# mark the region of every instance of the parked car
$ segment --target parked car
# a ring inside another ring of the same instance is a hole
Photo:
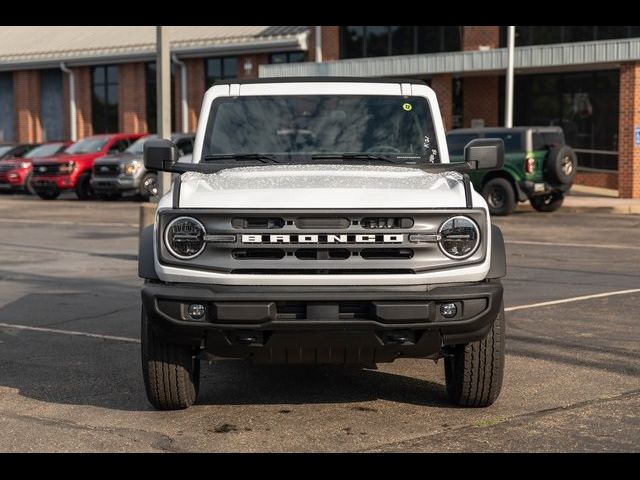
[[[90,183],[91,171],[95,160],[110,153],[114,154],[123,152],[136,140],[146,134],[130,134],[118,133],[116,134],[105,134],[90,136],[78,141],[66,149],[63,154],[38,160],[33,162],[33,175],[31,183],[32,187],[41,198],[49,200],[57,198],[63,190],[73,190],[78,198],[82,200],[93,198],[94,193]]]
[[[451,162],[462,161],[465,147],[470,141],[479,138],[501,138],[505,145],[505,160],[503,168],[499,170],[472,172],[471,179],[474,187],[486,200],[492,215],[508,215],[514,212],[518,201],[523,202],[529,200],[534,209],[543,212],[551,212],[559,209],[563,202],[565,193],[569,191],[577,173],[577,158],[572,148],[566,144],[562,128],[557,126],[531,126],[507,128],[478,128],[456,129],[446,135]]]
[[[0,160],[8,159],[13,158],[19,158],[23,157],[26,153],[35,147],[39,145],[38,143],[25,143],[15,144],[0,144]]]
[[[157,173],[146,170],[143,164],[143,147],[147,140],[158,137],[158,135],[149,135],[139,139],[123,152],[118,154],[106,156],[95,160],[91,181],[91,185],[99,198],[110,199],[118,198],[123,194],[134,194],[146,201],[157,192]],[[181,155],[191,154],[193,150],[194,134],[172,133],[171,138],[172,142],[176,145]]]
[[[31,187],[32,167],[32,161],[37,158],[50,157],[61,154],[72,142],[56,141],[58,142],[48,142],[30,149],[20,158],[13,157],[0,160],[0,189],[16,191],[28,191],[31,193],[35,193]]]

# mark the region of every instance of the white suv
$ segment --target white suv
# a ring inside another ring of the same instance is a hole
[[[337,364],[390,362],[399,357],[444,358],[447,390],[453,402],[467,406],[488,406],[497,398],[501,387],[504,357],[504,321],[501,278],[506,272],[504,246],[500,230],[491,224],[486,202],[471,186],[467,170],[501,168],[505,147],[500,139],[476,139],[465,148],[465,161],[450,165],[442,120],[434,92],[420,80],[336,78],[219,81],[205,93],[191,162],[178,162],[177,148],[167,139],[150,140],[144,144],[145,168],[179,173],[169,193],[159,200],[155,225],[144,230],[140,240],[139,275],[146,280],[142,292],[142,365],[148,398],[155,407],[166,410],[189,407],[197,398],[201,358],[249,358],[256,362]]]

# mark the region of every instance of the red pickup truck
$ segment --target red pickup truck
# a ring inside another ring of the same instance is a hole
[[[57,198],[63,190],[73,190],[78,198],[82,200],[94,198],[94,193],[90,183],[91,171],[95,160],[103,156],[122,152],[133,142],[145,134],[130,134],[118,133],[116,134],[104,134],[87,137],[75,143],[65,150],[63,154],[54,157],[42,158],[33,161],[33,170],[31,182],[31,186],[40,198],[50,200]]]

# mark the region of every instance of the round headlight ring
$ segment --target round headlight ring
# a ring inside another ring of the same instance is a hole
[[[166,247],[174,257],[184,260],[189,260],[197,257],[203,252],[206,246],[206,243],[203,237],[201,241],[202,244],[196,252],[190,255],[184,255],[176,252],[172,246],[172,244],[169,240],[169,236],[172,228],[176,223],[188,221],[194,223],[196,228],[202,232],[202,238],[206,233],[206,229],[202,223],[193,217],[182,216],[174,219],[166,226],[164,233],[164,242]]]
[[[457,260],[462,260],[470,257],[476,252],[480,244],[480,231],[475,221],[469,217],[463,216],[455,216],[447,219],[442,223],[437,232],[443,237],[438,241],[438,245],[443,254],[452,259]],[[446,250],[443,245],[443,242],[447,240],[446,235],[446,230],[454,228],[462,228],[459,226],[453,226],[456,221],[466,223],[465,228],[473,228],[472,233],[475,237],[475,242],[472,248],[466,252],[460,255],[456,255]]]

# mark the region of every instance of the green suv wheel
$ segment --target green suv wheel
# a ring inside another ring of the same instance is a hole
[[[512,214],[516,208],[516,195],[511,183],[506,178],[493,178],[486,183],[482,189],[482,195],[487,203],[491,215],[503,216]]]

